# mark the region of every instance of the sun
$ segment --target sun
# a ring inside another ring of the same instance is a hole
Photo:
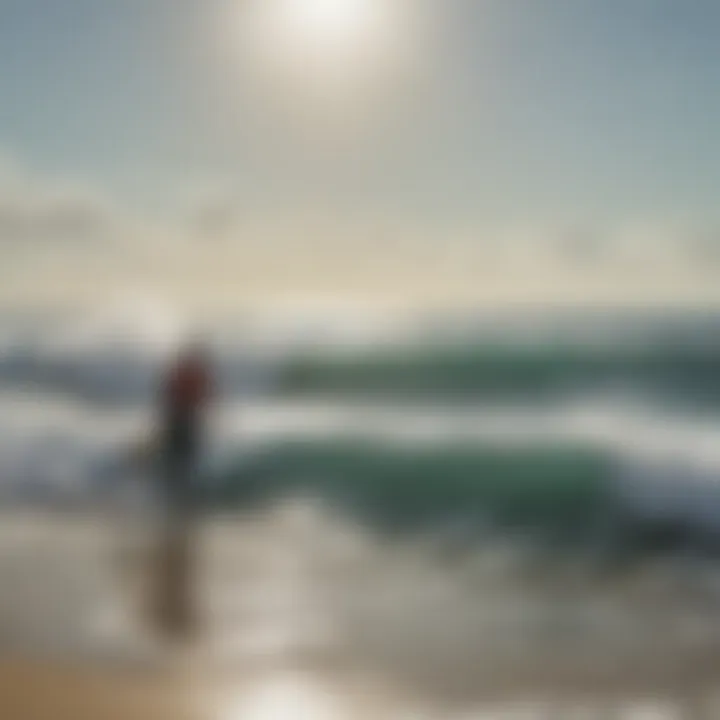
[[[246,22],[245,46],[253,49],[261,67],[278,70],[285,74],[306,82],[313,80],[335,78],[344,81],[354,77],[378,75],[385,71],[399,46],[398,40],[402,24],[397,10],[403,0],[255,0],[252,16],[245,16]]]
[[[341,47],[374,41],[374,34],[382,31],[381,14],[382,4],[376,0],[282,0],[280,11],[286,22],[285,30],[289,36],[295,35],[296,41],[307,43],[311,45],[333,45]]]

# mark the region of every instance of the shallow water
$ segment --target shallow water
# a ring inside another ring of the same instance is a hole
[[[335,693],[335,702],[347,702],[348,687],[356,687],[362,701],[396,707],[473,709],[490,702],[605,697],[691,697],[711,693],[716,681],[716,661],[720,656],[720,583],[715,568],[657,563],[612,580],[593,576],[585,564],[538,564],[522,541],[495,543],[451,562],[431,539],[390,543],[307,500],[283,503],[263,515],[217,517],[201,526],[197,593],[204,627],[192,660],[220,688],[238,673],[256,678],[236,703],[280,703],[270,683],[277,683],[297,702],[318,703],[318,693]],[[155,639],[143,615],[148,587],[150,527],[135,518],[35,516],[4,518],[0,538],[0,646],[5,657],[48,658],[67,664],[86,663],[109,668],[162,667],[172,656]],[[349,717],[326,708],[327,717]]]

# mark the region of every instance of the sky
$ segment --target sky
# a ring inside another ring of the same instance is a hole
[[[351,294],[416,303],[579,300],[715,301],[720,249],[720,210],[714,193],[720,185],[720,45],[720,5],[714,0],[392,0],[382,45],[371,29],[354,57],[332,27],[292,48],[285,37],[257,23],[252,0],[0,0],[0,250],[6,259],[1,302],[52,302],[138,288],[184,298],[215,295],[218,303],[233,304],[251,296],[266,301]]]

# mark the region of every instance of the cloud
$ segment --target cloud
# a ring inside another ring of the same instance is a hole
[[[410,302],[481,301],[486,296],[505,300],[567,297],[579,302],[585,297],[601,298],[646,297],[653,301],[679,296],[720,297],[720,236],[711,229],[658,221],[617,223],[613,226],[579,222],[490,224],[465,218],[420,223],[417,217],[368,210],[253,203],[224,188],[173,204],[175,210],[153,220],[136,213],[100,189],[41,176],[0,159],[0,302],[55,302],[64,298],[91,298],[141,288],[175,299],[232,305],[255,299],[293,302],[309,297],[354,295],[383,302],[384,297]]]
[[[696,225],[665,221],[646,221],[626,220],[606,225],[583,223],[498,228],[487,230],[481,237],[492,255],[507,266],[525,266],[530,265],[555,266],[559,269],[583,273],[606,273],[611,278],[613,273],[640,272],[650,273],[670,268],[679,272],[720,270],[720,233],[712,228],[703,228]]]
[[[253,208],[227,196],[219,195],[215,199],[205,198],[191,210],[187,224],[188,236],[202,249],[212,240],[248,249],[271,245],[282,250],[319,251],[322,255],[346,253],[347,258],[401,254],[410,262],[414,259],[458,257],[462,262],[471,257],[501,266],[521,266],[538,263],[583,271],[587,269],[608,271],[645,265],[649,268],[671,264],[687,267],[705,267],[705,263],[720,258],[720,231],[672,221],[623,219],[602,224],[587,222],[488,223],[455,219],[428,223],[409,216],[403,217],[364,211],[347,212],[333,208],[298,209],[286,207]]]
[[[5,246],[20,247],[30,245],[62,243],[65,249],[70,245],[91,246],[96,243],[108,241],[117,236],[115,222],[105,208],[86,198],[76,197],[48,198],[44,197],[20,198],[0,197],[0,241]]]
[[[169,231],[132,212],[99,188],[35,173],[18,163],[6,160],[0,154],[0,305],[52,305],[98,298],[137,285],[153,287],[152,271],[157,259],[164,256]]]
[[[59,247],[66,249],[76,245],[90,248],[94,245],[118,241],[128,224],[128,218],[114,208],[111,202],[95,191],[38,178],[18,170],[11,172],[6,165],[0,172],[0,244],[5,250]]]

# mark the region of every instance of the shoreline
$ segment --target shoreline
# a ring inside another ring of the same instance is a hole
[[[720,651],[688,662],[675,662],[654,669],[638,670],[632,677],[611,672],[594,676],[577,671],[562,676],[551,671],[522,679],[502,669],[487,676],[485,682],[428,697],[421,688],[403,687],[361,674],[330,658],[306,662],[274,661],[264,668],[262,663],[248,663],[212,669],[189,654],[163,666],[115,668],[46,660],[0,658],[0,717],[21,720],[128,720],[196,720],[222,718],[222,698],[240,703],[277,686],[281,688],[288,677],[308,683],[311,692],[326,690],[349,708],[340,718],[371,717],[386,718],[401,717],[404,709],[423,708],[430,718],[466,717],[474,708],[513,708],[519,704],[550,708],[624,708],[652,702],[674,710],[668,717],[705,718],[708,705],[719,708]]]

